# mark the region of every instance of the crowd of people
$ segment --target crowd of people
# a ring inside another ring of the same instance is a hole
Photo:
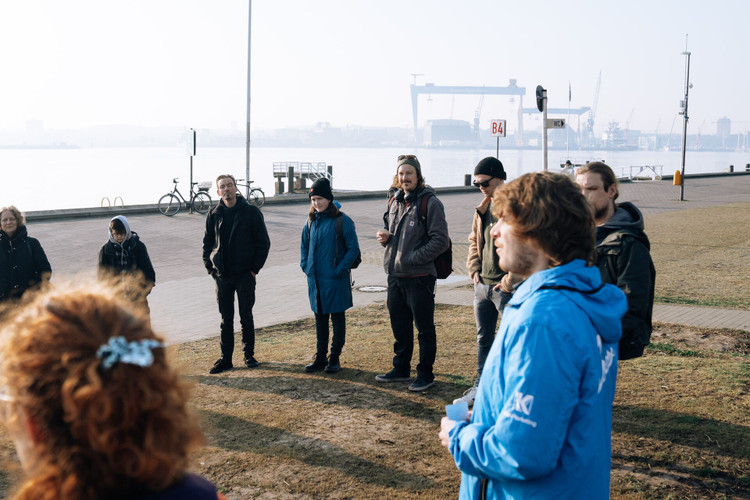
[[[611,415],[618,361],[641,356],[650,336],[655,273],[640,211],[631,203],[615,203],[619,193],[615,174],[602,162],[589,163],[571,176],[548,173],[526,174],[508,183],[503,163],[491,156],[475,165],[474,184],[483,195],[467,228],[469,247],[467,266],[473,284],[477,342],[477,367],[474,385],[453,402],[472,408],[465,419],[443,418],[438,435],[461,472],[460,498],[607,498],[611,452]],[[27,235],[24,215],[12,205],[0,210],[0,298],[4,307],[0,347],[0,415],[12,438],[27,475],[13,498],[196,498],[223,498],[211,483],[187,471],[187,456],[203,439],[187,406],[188,390],[166,360],[164,341],[151,330],[147,298],[157,279],[146,247],[123,215],[112,218],[98,260],[99,284],[50,287],[51,267],[39,241]],[[416,155],[400,155],[383,219],[384,226],[375,236],[384,249],[383,267],[387,277],[387,307],[394,340],[392,368],[374,378],[377,383],[409,382],[408,391],[425,391],[434,385],[438,338],[434,320],[437,260],[451,245],[443,204],[424,177]],[[253,312],[257,277],[270,253],[270,241],[262,213],[242,197],[231,174],[216,179],[219,203],[207,213],[203,243],[203,263],[214,282],[220,319],[220,354],[208,373],[217,374],[233,368],[235,294],[238,302],[244,365],[257,369]],[[362,258],[354,221],[342,211],[327,178],[316,180],[308,192],[310,207],[300,235],[300,268],[306,276],[310,306],[315,318],[315,352],[304,372],[339,373],[346,336],[346,311],[353,306],[351,271]],[[411,379],[415,326],[417,331],[418,355],[415,379]]]

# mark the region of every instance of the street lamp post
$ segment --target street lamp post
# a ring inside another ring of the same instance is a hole
[[[688,100],[689,90],[692,86],[689,82],[689,73],[691,52],[687,51],[687,34],[686,37],[686,50],[681,54],[686,56],[685,71],[685,92],[684,99],[681,104],[681,109],[680,114],[682,114],[684,118],[682,141],[682,160],[680,186],[680,201],[684,201],[685,166],[687,129],[689,117],[688,114]]]

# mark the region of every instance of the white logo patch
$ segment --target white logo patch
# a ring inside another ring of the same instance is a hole
[[[599,382],[598,391],[600,393],[602,389],[604,383],[613,364],[614,358],[615,356],[614,349],[611,347],[606,350],[601,361],[602,372],[601,377]],[[601,354],[602,349],[603,345],[600,336],[597,336],[597,343]]]
[[[530,415],[534,399],[534,395],[524,395],[519,392],[515,392],[514,397],[513,410],[517,412],[522,413],[527,416]]]

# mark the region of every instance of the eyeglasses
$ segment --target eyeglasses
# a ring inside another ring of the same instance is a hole
[[[487,188],[494,177],[490,179],[482,182],[475,181],[472,183],[474,187],[480,188],[479,187]]]
[[[400,161],[404,159],[408,159],[412,160],[417,158],[416,157],[415,155],[408,154],[410,155],[399,155],[397,159],[397,161]]]

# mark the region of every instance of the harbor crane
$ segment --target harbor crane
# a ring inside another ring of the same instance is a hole
[[[601,70],[600,70],[597,81],[595,91],[594,97],[593,104],[589,112],[587,122],[587,137],[590,141],[593,137],[594,132],[593,131],[598,103],[599,96],[601,84]]]

